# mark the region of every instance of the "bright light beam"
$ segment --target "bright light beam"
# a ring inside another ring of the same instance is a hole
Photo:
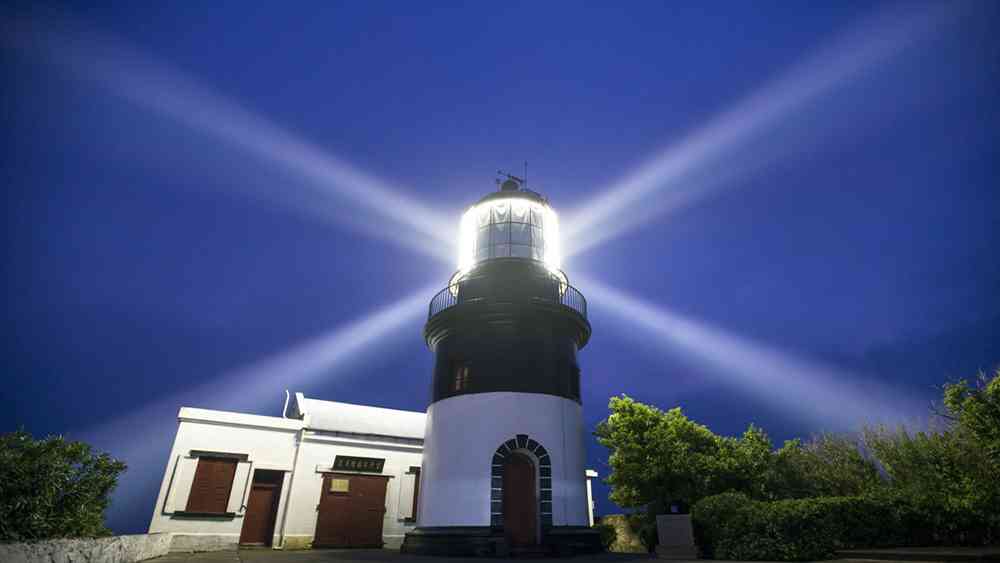
[[[296,137],[286,130],[200,85],[193,80],[133,51],[116,39],[63,22],[61,26],[18,20],[13,22],[4,20],[1,28],[8,44],[19,51],[45,60],[132,103],[170,118],[239,148],[265,161],[279,165],[308,181],[302,184],[316,191],[312,211],[330,214],[330,197],[348,200],[379,220],[373,221],[357,217],[349,210],[340,210],[338,221],[449,263],[453,260],[455,240],[451,220],[432,209],[351,165]],[[287,201],[294,207],[303,207],[303,202]]]
[[[220,376],[205,383],[184,389],[103,424],[72,434],[73,438],[82,439],[94,446],[126,461],[130,467],[120,482],[107,517],[109,523],[117,532],[141,532],[149,522],[133,522],[129,519],[145,511],[151,514],[171,443],[176,430],[178,409],[182,406],[251,412],[259,412],[262,406],[272,404],[277,415],[285,388],[295,391],[323,376],[333,377],[334,371],[346,369],[376,345],[384,345],[393,334],[410,327],[427,313],[427,297],[437,289],[437,285],[422,288],[398,301],[324,334],[248,366]]]
[[[793,118],[795,112],[857,76],[886,62],[909,46],[940,28],[945,21],[958,15],[952,3],[929,3],[914,11],[912,3],[905,3],[889,11],[883,11],[869,18],[814,55],[804,60],[778,79],[768,84],[656,156],[567,215],[564,221],[564,257],[580,253],[633,229],[666,212],[734,183],[741,175],[733,173],[734,159],[743,163],[738,166],[754,169],[775,158],[775,152],[787,139],[764,138],[769,131]],[[662,200],[659,192],[670,190],[669,198]],[[785,151],[794,151],[799,148],[792,143]]]
[[[648,302],[643,301],[593,280],[576,276],[582,287],[586,287],[591,302],[631,323],[637,323],[659,338],[661,344],[672,347],[708,367],[728,384],[765,402],[780,412],[791,411],[798,419],[818,425],[818,429],[834,431],[855,430],[868,423],[896,424],[918,422],[926,412],[926,405],[892,388],[828,366],[822,365],[728,333]]]

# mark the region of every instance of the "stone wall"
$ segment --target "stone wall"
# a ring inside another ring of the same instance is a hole
[[[7,563],[131,563],[165,555],[169,551],[171,540],[170,534],[159,533],[116,536],[90,539],[62,539],[25,543],[0,544],[0,561]]]
[[[621,553],[647,553],[648,551],[641,541],[637,532],[632,529],[627,520],[626,515],[619,514],[605,515],[599,519],[599,524],[607,524],[613,526],[616,531],[616,541],[609,547],[609,551]]]
[[[194,534],[174,533],[170,548],[170,552],[195,552],[218,551],[234,551],[238,549],[239,536],[228,534]]]

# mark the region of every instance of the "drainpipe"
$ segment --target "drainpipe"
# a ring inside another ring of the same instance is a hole
[[[284,550],[286,541],[285,534],[289,510],[292,500],[293,487],[302,444],[303,443],[306,430],[306,416],[303,416],[303,426],[300,430],[297,438],[295,452],[291,474],[289,480],[287,497],[282,515],[281,529],[279,536],[279,547]]]

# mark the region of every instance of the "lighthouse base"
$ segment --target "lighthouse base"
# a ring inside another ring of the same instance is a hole
[[[516,555],[521,552],[539,555],[572,556],[578,554],[596,553],[603,550],[599,532],[593,528],[582,526],[564,526],[547,528],[543,533],[540,545],[523,547],[511,547],[506,539],[502,528],[495,528],[487,526],[475,527],[447,526],[449,527],[422,527],[406,534],[401,550],[402,553],[445,556],[481,556],[488,557]]]

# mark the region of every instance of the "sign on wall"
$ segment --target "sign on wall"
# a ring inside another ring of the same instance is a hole
[[[336,455],[332,468],[335,471],[339,470],[354,471],[372,473],[381,473],[385,462],[385,458],[372,458],[349,456]]]

